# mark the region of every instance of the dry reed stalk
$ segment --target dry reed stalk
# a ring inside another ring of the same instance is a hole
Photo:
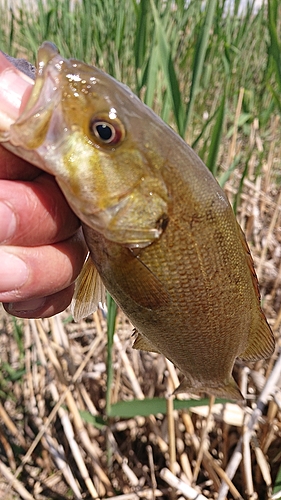
[[[280,491],[270,497],[270,500],[279,500],[281,497],[281,489]]]
[[[173,392],[180,384],[179,380],[175,367],[172,362],[165,358],[165,361],[169,374],[170,383],[172,386],[171,392]],[[169,388],[170,390],[170,387]]]
[[[154,500],[154,498],[159,498],[163,496],[161,491],[157,490],[155,491],[152,489],[148,489],[143,492],[134,493],[122,494],[117,496],[109,497],[103,500],[138,500],[142,498],[146,500]]]
[[[175,474],[176,454],[175,428],[174,413],[174,407],[173,403],[174,397],[169,395],[166,399],[167,414],[168,424],[168,435],[169,457],[169,466],[172,473]]]
[[[26,448],[26,442],[24,438],[19,430],[9,416],[6,411],[0,402],[0,418],[9,430],[11,433],[18,441],[23,448]]]
[[[1,461],[0,462],[0,472],[7,481],[7,482],[11,484],[12,485],[5,489],[3,499],[7,498],[7,495],[11,492],[11,488],[12,488],[21,496],[23,500],[34,500],[34,498],[26,489],[21,482],[16,479],[15,478],[13,474],[5,464]]]
[[[270,397],[275,393],[281,370],[281,351],[271,373],[268,378],[257,402],[257,406],[253,412],[246,426],[244,434],[240,438],[226,469],[226,472],[229,478],[232,479],[242,459],[242,448],[243,442],[249,443],[253,433],[254,433],[254,428],[262,414],[262,412]],[[225,482],[223,482],[220,489],[217,500],[224,500],[227,494],[228,486]]]
[[[129,467],[127,458],[126,458],[121,454],[114,436],[112,432],[108,427],[107,429],[107,437],[112,448],[114,450],[114,454],[124,473],[127,477],[131,485],[135,488],[139,486],[139,480],[138,478],[130,467]]]
[[[49,386],[54,397],[57,401],[53,409],[43,425],[23,459],[21,464],[15,472],[11,479],[10,483],[6,489],[6,494],[13,485],[13,482],[21,472],[25,464],[30,459],[31,455],[48,428],[58,411],[61,417],[62,423],[65,427],[66,432],[67,431],[71,447],[78,466],[93,499],[98,499],[98,494],[89,476],[77,444],[73,437],[73,433],[68,419],[68,425],[66,422],[66,415],[61,406],[71,390],[73,389],[73,385],[69,383],[68,387],[64,386],[64,392],[59,396],[55,387],[53,383]],[[60,368],[60,364],[53,350],[48,342],[42,323],[39,320],[31,321],[31,325],[36,344],[38,348],[39,358],[42,364],[47,367],[47,359],[44,353],[44,346],[56,370],[59,377],[62,378],[62,373]],[[100,341],[99,337],[92,342],[92,343],[86,356],[72,378],[71,382],[75,383],[80,376],[84,368],[95,350],[97,345]],[[43,341],[41,345],[40,335]]]
[[[13,450],[11,445],[7,437],[0,431],[0,442],[4,450],[8,461],[9,467],[12,471],[16,469],[16,462]]]
[[[211,395],[209,403],[209,409],[205,424],[202,430],[201,435],[201,440],[199,449],[195,466],[193,474],[193,479],[192,483],[194,484],[196,483],[200,468],[203,457],[205,447],[207,450],[208,446],[206,446],[206,445],[208,437],[208,428],[210,421],[212,417],[212,409],[215,402],[215,397]]]
[[[145,397],[138,381],[135,375],[134,369],[133,369],[130,361],[121,343],[117,331],[114,336],[114,343],[120,355],[126,374],[127,375],[129,379],[135,396],[139,399],[144,399]]]
[[[250,439],[247,439],[247,433],[248,429],[247,420],[244,424],[242,438],[242,452],[243,460],[242,462],[244,474],[245,488],[245,493],[249,498],[253,498],[254,494],[254,489],[252,473],[251,455],[250,444]],[[249,415],[248,420],[249,422]]]
[[[274,171],[274,162],[275,158],[281,156],[276,155],[276,146],[279,142],[280,132],[278,128],[280,121],[280,116],[276,115],[273,120],[273,123],[271,133],[272,139],[270,142],[269,150],[268,154],[267,159],[264,166],[264,190],[267,194],[271,188],[272,184],[272,175]]]
[[[257,271],[257,275],[260,276],[261,272],[266,260],[266,256],[268,249],[269,242],[272,236],[276,223],[278,217],[281,209],[281,190],[280,192],[277,201],[276,206],[269,225],[266,236],[266,240],[264,242],[260,258],[258,264]]]
[[[48,339],[44,330],[41,322],[37,321],[37,327],[47,354],[52,364],[56,371],[60,384],[60,389],[62,394],[66,394],[65,399],[70,412],[73,416],[75,425],[80,435],[85,436],[83,423],[73,398],[72,393],[68,390],[68,386],[59,360],[56,356],[56,352],[48,343]],[[90,477],[78,444],[75,438],[75,435],[72,424],[66,411],[61,406],[58,411],[62,426],[78,468],[91,496],[94,499],[98,499],[99,495],[94,484],[94,482]],[[50,385],[50,390],[52,394],[54,402],[57,403],[60,397],[56,385],[52,382]],[[59,326],[58,319],[51,318],[51,322],[53,322],[53,331],[55,342],[58,340],[59,336],[55,334],[61,333],[60,329],[55,328],[55,325]],[[103,495],[105,492],[104,487],[100,489]],[[91,443],[90,442],[89,447],[92,451]],[[68,341],[64,343],[67,345]]]
[[[228,170],[232,164],[232,163],[234,159],[236,153],[237,155],[237,146],[236,142],[237,142],[238,127],[239,119],[241,112],[242,105],[244,93],[245,88],[240,88],[239,93],[237,104],[236,108],[234,121],[233,126],[233,133],[232,138],[229,149],[228,154],[226,166],[226,170]]]
[[[69,485],[73,492],[77,500],[83,499],[81,492],[70,468],[62,445],[59,445],[56,440],[46,433],[45,435],[45,439],[49,447],[49,451],[57,466],[58,470],[60,470],[65,478],[66,481]]]
[[[252,447],[254,450],[257,462],[263,477],[263,479],[267,487],[269,493],[272,488],[272,483],[269,466],[265,456],[261,448],[258,443],[258,441],[255,436],[253,436],[252,441]]]
[[[180,463],[183,471],[189,483],[193,482],[192,481],[192,471],[189,459],[188,460],[188,455],[185,453],[181,453],[180,456]]]
[[[235,500],[243,500],[239,492],[232,482],[228,477],[225,471],[220,466],[208,451],[205,451],[204,454],[205,457],[211,465],[216,473],[219,477],[222,480],[227,484],[232,495]]]
[[[160,472],[160,474],[161,478],[165,481],[173,488],[174,488],[179,491],[187,498],[191,500],[207,500],[207,498],[201,494],[195,489],[174,475],[169,469],[165,468],[163,468]]]
[[[157,483],[155,473],[155,466],[153,458],[153,451],[151,445],[148,445],[146,448],[148,456],[150,471],[151,480],[152,486],[152,500],[155,500],[155,494],[157,487]]]

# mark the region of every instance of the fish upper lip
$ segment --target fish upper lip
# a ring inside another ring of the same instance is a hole
[[[32,90],[30,97],[27,102],[25,108],[23,109],[18,121],[21,121],[21,118],[27,118],[26,113],[29,116],[33,115],[46,107],[46,103],[51,104],[49,103],[53,102],[55,106],[56,99],[54,99],[55,92],[58,90],[59,82],[60,78],[59,77],[60,71],[59,73],[58,63],[59,61],[61,67],[62,58],[57,56],[52,59],[53,64],[47,63],[44,68],[37,68],[37,76],[35,80],[35,84]],[[41,87],[38,92],[38,86],[41,81]],[[38,94],[36,100],[34,95]],[[57,63],[55,63],[55,59],[58,59]]]
[[[44,129],[48,131],[48,121],[49,121],[54,109],[58,106],[61,96],[59,88],[60,77],[57,65],[52,63],[47,63],[44,68],[38,68],[37,77],[33,88],[29,98],[26,103],[22,112],[16,121],[11,124],[8,134],[8,139],[12,142],[14,146],[30,149],[37,149],[37,147],[30,146],[39,130],[41,134]],[[42,143],[45,141],[42,135]]]

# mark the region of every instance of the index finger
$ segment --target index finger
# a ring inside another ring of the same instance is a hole
[[[1,144],[0,146],[0,179],[7,180],[33,180],[40,175],[42,171],[4,148]]]

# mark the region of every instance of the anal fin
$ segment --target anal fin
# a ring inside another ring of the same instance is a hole
[[[132,347],[135,349],[142,350],[150,352],[154,352],[160,354],[160,351],[143,335],[135,329],[134,330],[133,335],[134,339],[134,342]]]

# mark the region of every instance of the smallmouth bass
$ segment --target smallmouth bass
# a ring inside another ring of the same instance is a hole
[[[54,176],[73,210],[81,220],[90,255],[78,280],[74,311],[76,317],[89,314],[102,298],[104,285],[136,328],[134,348],[163,353],[185,376],[177,391],[204,392],[233,399],[241,399],[241,394],[232,376],[232,368],[236,358],[252,361],[271,356],[275,340],[261,308],[257,280],[249,249],[226,196],[212,175],[192,149],[126,87],[101,71],[76,60],[62,58],[55,47],[47,41],[38,51],[37,75],[31,96],[22,114],[7,130],[0,131],[0,140],[7,148]]]

